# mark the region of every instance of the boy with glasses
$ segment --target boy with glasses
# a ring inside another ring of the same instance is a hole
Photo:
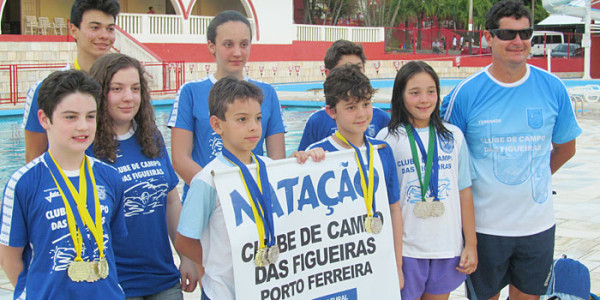
[[[492,49],[492,64],[460,83],[443,101],[441,113],[444,119],[459,127],[465,135],[474,171],[472,188],[474,202],[479,261],[478,270],[470,276],[476,295],[469,294],[470,299],[498,299],[500,290],[509,283],[510,300],[536,299],[547,290],[546,281],[553,259],[555,227],[552,193],[551,175],[575,154],[575,138],[581,133],[565,86],[560,79],[544,70],[527,64],[526,60],[530,53],[532,29],[530,13],[521,2],[510,0],[496,3],[487,14],[484,36]]]

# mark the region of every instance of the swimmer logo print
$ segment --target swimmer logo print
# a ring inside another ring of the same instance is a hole
[[[280,252],[278,260],[274,263],[257,267],[254,262],[258,239],[257,227],[252,216],[252,210],[237,168],[215,171],[215,182],[231,243],[236,299],[339,299],[400,299],[388,200],[381,162],[376,150],[374,155],[375,171],[375,198],[377,211],[383,218],[383,228],[380,234],[368,233],[365,229],[366,208],[361,187],[360,177],[353,150],[328,153],[324,162],[315,163],[309,160],[303,165],[296,164],[296,158],[267,162],[268,175],[273,194],[272,211],[275,236]],[[254,177],[256,169],[252,166],[249,171]]]

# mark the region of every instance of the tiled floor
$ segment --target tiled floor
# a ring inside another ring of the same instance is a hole
[[[579,119],[579,121],[584,133],[577,139],[577,154],[558,171],[553,177],[554,189],[557,193],[555,197],[555,206],[557,227],[556,238],[555,257],[565,254],[572,258],[581,260],[591,271],[592,292],[600,293],[600,171],[600,158],[600,119],[597,114],[589,114]],[[0,270],[0,299],[12,299],[12,286],[4,274]],[[464,287],[461,287],[451,294],[451,299],[465,299]],[[185,295],[185,299],[199,299],[199,288],[194,293]],[[502,295],[507,294],[504,290]],[[504,295],[501,299],[505,299]]]

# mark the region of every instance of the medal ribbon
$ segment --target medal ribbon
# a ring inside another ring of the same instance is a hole
[[[81,68],[78,62],[77,58],[75,58],[73,65],[74,69],[77,70],[81,70]]]
[[[81,255],[82,245],[82,230],[87,226],[95,239],[98,249],[100,258],[104,258],[104,252],[102,218],[95,178],[89,161],[85,155],[81,164],[79,178],[79,191],[76,190],[70,180],[64,173],[62,169],[55,160],[50,151],[47,152],[52,160],[48,160],[50,172],[62,198],[65,206],[69,231],[74,243],[74,247],[77,254],[76,261],[82,261]],[[87,209],[87,176],[89,176],[92,187],[94,200],[95,216],[95,225]],[[74,214],[69,202],[74,202],[77,208],[78,214]],[[64,192],[65,184],[70,193],[69,195]],[[57,171],[61,175],[58,181],[55,175]],[[88,246],[91,252],[91,257],[93,257],[93,248]]]
[[[436,143],[435,129],[433,125],[429,125],[429,139],[428,150],[426,153],[423,144],[418,134],[412,125],[405,125],[405,128],[408,135],[412,155],[418,177],[421,190],[421,201],[426,202],[425,198],[428,186],[430,190],[430,194],[434,199],[440,201],[437,199],[438,189],[438,173],[439,167]],[[418,143],[423,158],[426,162],[425,169],[425,176],[424,181],[421,174],[420,161],[416,148]],[[433,154],[428,156],[427,153]],[[433,181],[431,179],[433,173]]]
[[[273,246],[275,242],[274,228],[272,216],[271,197],[270,189],[268,183],[269,183],[264,162],[251,153],[252,158],[255,162],[257,167],[257,181],[252,177],[246,165],[225,148],[223,148],[222,153],[225,158],[238,167],[242,181],[248,196],[253,213],[259,237],[260,249],[265,248],[265,234],[267,237],[267,246]],[[263,193],[262,182],[266,182],[266,186]]]
[[[374,147],[368,140],[365,135],[364,141],[367,148],[366,152],[368,164],[368,174],[367,171],[367,167],[365,165],[359,149],[354,145],[345,139],[339,131],[336,131],[336,137],[346,144],[350,146],[354,149],[357,162],[359,170],[361,181],[361,186],[366,206],[368,216],[372,216],[377,217],[376,206],[374,199],[374,178],[375,174],[374,172],[373,151]]]

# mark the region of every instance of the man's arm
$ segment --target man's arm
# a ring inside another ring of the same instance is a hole
[[[274,134],[265,138],[266,144],[267,154],[270,158],[274,160],[281,159],[285,158],[285,141],[284,132],[280,133]]]
[[[0,245],[0,264],[5,272],[13,287],[17,285],[18,276],[23,270],[23,265],[22,254],[25,247],[13,247],[4,245]]]
[[[202,170],[202,167],[194,161],[192,157],[193,141],[193,132],[184,129],[173,127],[171,130],[171,148],[172,156],[171,154],[173,168],[182,179],[189,185],[196,174]]]
[[[575,139],[568,142],[561,144],[552,143],[553,148],[551,152],[550,161],[550,165],[552,175],[565,163],[571,158],[575,155],[576,149],[576,141]]]
[[[202,246],[200,240],[186,237],[182,235],[178,232],[176,235],[174,245],[176,250],[181,254],[189,258],[198,265],[202,265]]]

